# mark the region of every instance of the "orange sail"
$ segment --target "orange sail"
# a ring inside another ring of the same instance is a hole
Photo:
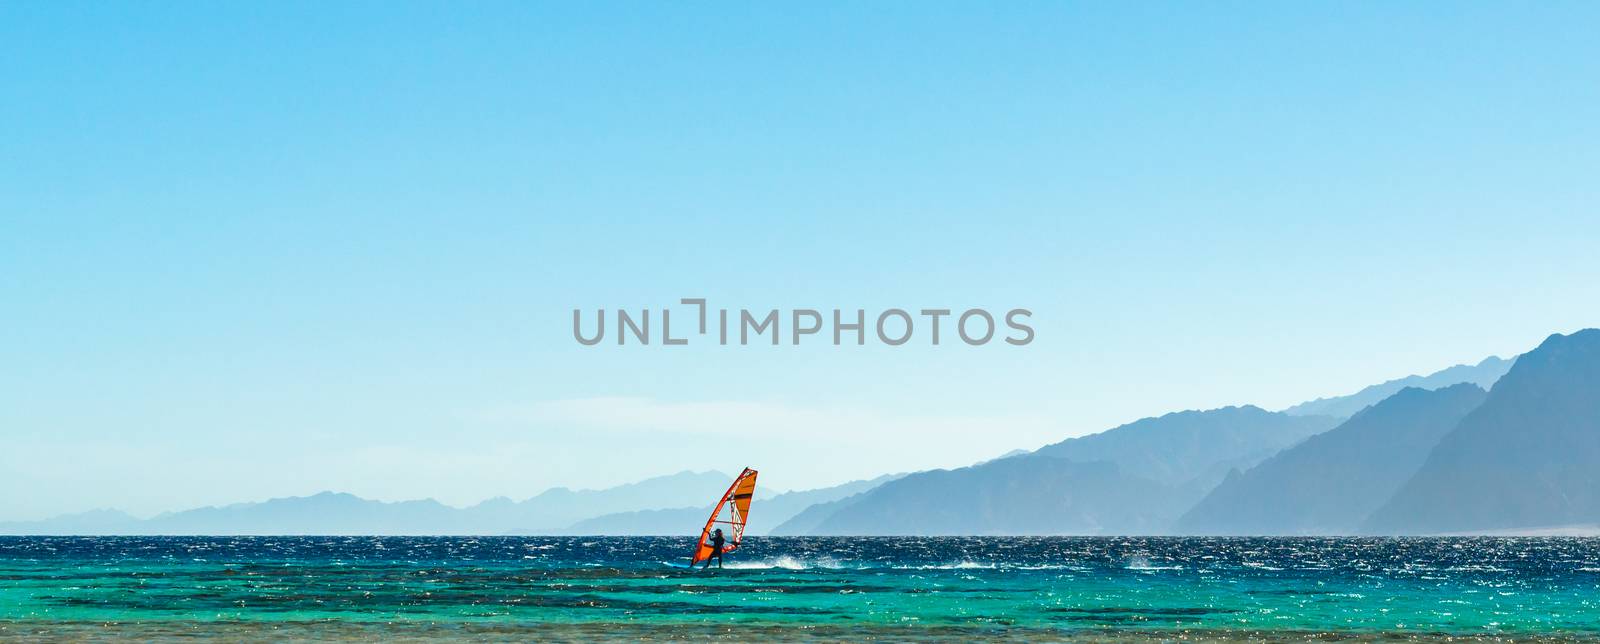
[[[710,557],[713,549],[709,539],[712,531],[723,527],[726,542],[723,547],[723,553],[735,550],[741,543],[747,520],[758,472],[746,467],[730,486],[714,508],[699,537],[690,567]]]

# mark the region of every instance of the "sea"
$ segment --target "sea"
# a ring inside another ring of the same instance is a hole
[[[660,537],[0,537],[0,636],[68,640],[126,638],[150,641],[210,636],[254,640],[413,640],[580,641],[680,639],[864,641],[1600,641],[1600,539],[1570,538],[794,537],[751,537],[717,569],[687,569],[692,539]]]

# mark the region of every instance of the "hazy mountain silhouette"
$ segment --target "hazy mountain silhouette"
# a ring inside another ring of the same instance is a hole
[[[789,536],[822,534],[819,530],[823,522],[829,517],[843,508],[867,497],[868,492],[862,492],[836,500],[814,504],[805,508],[771,530],[768,534],[776,536]]]
[[[1232,468],[1244,469],[1309,436],[1330,429],[1340,421],[1332,417],[1308,415],[1295,416],[1267,411],[1247,405],[1203,411],[1184,411],[1143,419],[1095,434],[1066,440],[1040,448],[1035,453],[1081,462],[1106,461],[1118,464],[1124,473],[1183,488],[1202,487],[1196,500],[1224,477]]]
[[[1151,480],[1124,474],[1115,463],[1103,462],[1082,463],[1034,454],[1001,459],[967,468],[918,473],[884,485],[839,508],[820,521],[813,534],[850,535],[1118,534],[1158,533],[1185,506],[1167,487]]]
[[[1595,523],[1600,517],[1600,330],[1587,329],[1568,335],[1552,335],[1537,348],[1519,358],[1510,371],[1495,384],[1483,404],[1469,414],[1433,448],[1423,465],[1389,502],[1376,511],[1363,527],[1367,532],[1414,534],[1508,529]]]
[[[447,506],[430,499],[389,503],[365,499],[346,493],[323,492],[312,496],[280,498],[258,503],[242,503],[219,507],[208,507],[161,515],[140,523],[142,532],[148,534],[202,534],[225,535],[310,534],[339,535],[380,534],[426,534],[456,532],[451,528],[462,524],[466,511]]]
[[[563,487],[553,488],[519,503],[503,498],[492,499],[467,509],[477,524],[498,529],[492,533],[512,531],[529,532],[559,531],[583,519],[611,513],[682,506],[686,501],[717,496],[732,482],[732,475],[714,471],[698,472],[685,471],[676,474],[651,478],[632,483],[599,490],[572,490]]]
[[[673,505],[688,499],[711,497],[724,490],[733,477],[720,472],[683,472],[601,490],[550,489],[521,503],[498,497],[467,508],[456,508],[430,500],[387,502],[365,499],[349,494],[330,492],[166,513],[143,521],[113,510],[67,515],[41,521],[0,523],[0,534],[150,534],[263,535],[496,534],[560,529],[582,519],[600,514]]]
[[[0,534],[11,535],[87,535],[110,534],[133,534],[140,523],[140,519],[118,510],[110,509],[98,509],[85,512],[68,514],[42,520],[26,521],[0,522]]]
[[[1336,428],[1311,437],[1242,473],[1235,471],[1181,518],[1174,530],[1188,534],[1287,535],[1330,535],[1354,533],[1368,515],[1384,503],[1416,472],[1435,444],[1488,395],[1470,382],[1431,391],[1410,386],[1361,411]]]
[[[1096,435],[1062,441],[1031,454],[993,460],[964,468],[912,474],[826,508],[802,512],[790,525],[780,526],[781,533],[842,534],[1066,534],[1160,533],[1232,467],[1247,467],[1283,448],[1337,423],[1333,418],[1284,415],[1249,406],[1177,413],[1141,420]]]
[[[1515,357],[1509,360],[1491,356],[1474,365],[1455,365],[1425,376],[1413,375],[1366,387],[1354,394],[1313,400],[1287,408],[1282,412],[1293,415],[1325,415],[1347,418],[1367,407],[1389,397],[1407,387],[1432,390],[1462,383],[1470,383],[1487,390],[1512,367]]]
[[[703,524],[716,500],[713,495],[705,497],[708,502],[703,505],[676,508],[612,513],[580,521],[560,532],[567,534],[644,535],[675,535],[695,532]],[[858,480],[835,486],[810,490],[788,492],[761,499],[752,505],[746,535],[766,535],[775,527],[785,523],[797,514],[818,504],[825,504],[869,490],[905,475],[896,474],[882,476],[869,480]]]
[[[752,512],[751,534],[1156,534],[1183,531],[1266,534],[1505,532],[1600,523],[1600,330],[1587,329],[1568,336],[1556,335],[1514,361],[1495,359],[1374,385],[1349,396],[1311,401],[1277,413],[1250,406],[1171,413],[959,469],[930,471],[759,498]],[[333,492],[169,513],[143,520],[109,509],[39,521],[0,523],[0,534],[687,534],[693,532],[733,477],[719,472],[683,472],[601,490],[554,488],[521,502],[499,497],[462,509],[427,500],[386,503]],[[1461,383],[1494,384],[1488,393]]]

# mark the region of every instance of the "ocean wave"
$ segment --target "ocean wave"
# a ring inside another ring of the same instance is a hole
[[[1138,555],[1129,558],[1124,568],[1129,570],[1148,571],[1182,570],[1184,566],[1172,565],[1158,565],[1152,564],[1151,560],[1146,556]]]
[[[804,558],[783,555],[774,558],[756,561],[733,561],[726,563],[723,567],[730,569],[743,570],[758,570],[771,569],[794,570],[823,569],[858,569],[862,566],[849,565],[830,557]]]
[[[997,565],[993,563],[986,563],[962,560],[954,563],[891,566],[892,569],[905,570],[956,570],[979,569],[996,569]]]

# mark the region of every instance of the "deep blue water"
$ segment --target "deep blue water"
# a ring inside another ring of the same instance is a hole
[[[399,537],[0,537],[0,634],[115,635],[204,634],[380,637],[397,631],[432,636],[495,634],[574,639],[616,636],[730,635],[849,637],[870,634],[921,639],[1127,637],[1343,634],[1358,636],[1495,636],[1600,637],[1600,540],[1570,538],[1348,539],[1270,538],[752,538],[717,571],[685,570],[689,538]]]

